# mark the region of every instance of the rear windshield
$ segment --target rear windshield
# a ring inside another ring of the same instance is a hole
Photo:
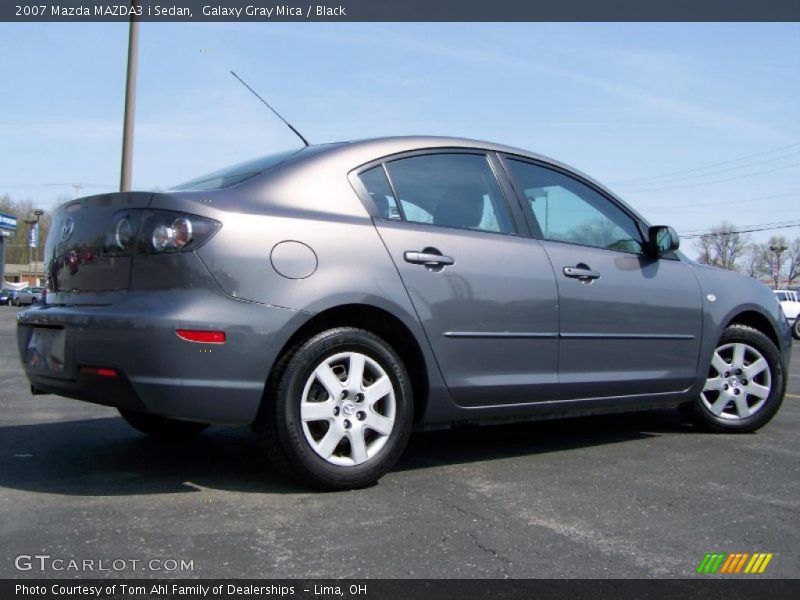
[[[173,187],[172,190],[180,191],[187,190],[202,191],[220,189],[237,184],[252,178],[261,173],[282,163],[304,149],[295,149],[265,156],[228,167],[196,178]]]

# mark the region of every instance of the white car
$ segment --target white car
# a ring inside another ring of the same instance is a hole
[[[785,315],[792,325],[792,331],[795,339],[800,339],[800,319],[797,318],[800,316],[800,292],[789,290],[774,290]]]

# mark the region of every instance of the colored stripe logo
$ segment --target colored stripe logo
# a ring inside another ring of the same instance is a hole
[[[703,559],[698,566],[696,572],[699,574],[760,574],[764,572],[775,554],[772,553],[706,553]]]

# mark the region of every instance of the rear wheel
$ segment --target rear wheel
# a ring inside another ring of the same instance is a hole
[[[681,406],[680,411],[690,421],[705,428],[725,432],[749,432],[757,430],[772,419],[781,405],[785,389],[785,374],[780,354],[774,343],[761,332],[749,327],[737,324],[726,328],[714,352],[705,385],[701,393],[696,399]]]
[[[200,433],[207,428],[208,424],[179,420],[148,413],[123,409],[119,409],[120,414],[125,421],[134,428],[143,433],[159,439],[184,439],[192,437]]]
[[[413,401],[409,377],[401,360],[389,344],[374,334],[356,328],[336,328],[318,334],[287,353],[276,367],[256,429],[265,445],[272,463],[285,474],[303,483],[322,489],[349,489],[363,487],[374,483],[394,465],[404,449],[410,434],[413,415]]]
[[[800,316],[799,314],[797,318],[796,318],[792,327],[792,332],[794,339],[799,340],[800,340]]]

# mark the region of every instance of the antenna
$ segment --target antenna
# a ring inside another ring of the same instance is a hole
[[[230,73],[252,93],[265,105],[300,138],[306,147],[310,146],[309,142],[283,117],[267,102],[241,78],[233,71],[231,69]]]

